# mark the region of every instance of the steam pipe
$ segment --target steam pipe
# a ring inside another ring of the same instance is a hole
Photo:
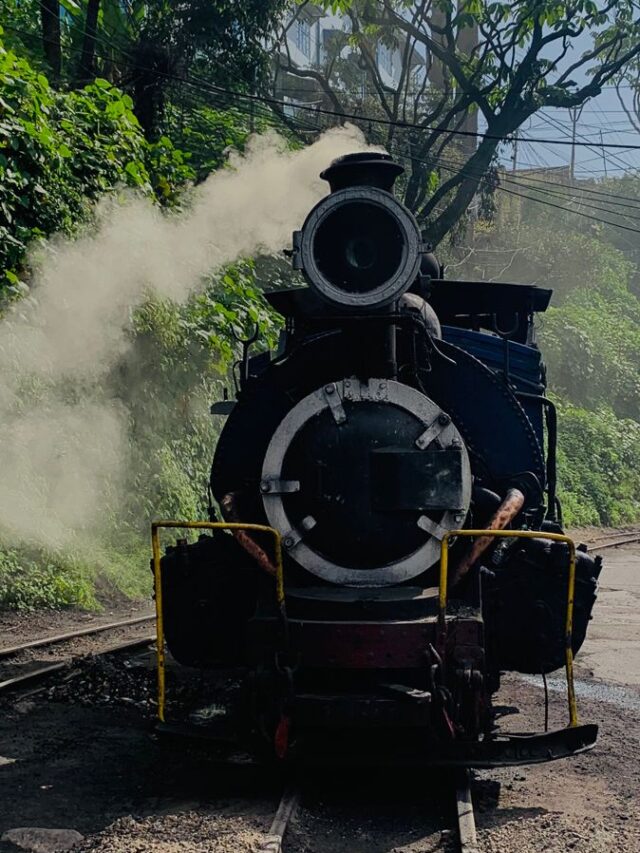
[[[519,488],[509,488],[502,502],[487,525],[487,530],[502,530],[520,513],[525,501],[525,495]],[[452,578],[452,587],[461,581],[471,568],[494,540],[492,536],[483,536],[476,539],[470,551],[462,559],[454,571]]]
[[[387,339],[386,343],[387,357],[387,371],[389,378],[394,380],[397,379],[398,372],[397,359],[397,328],[395,324],[391,323],[387,330]]]
[[[264,571],[268,574],[275,577],[277,573],[276,567],[268,555],[254,540],[245,530],[235,528],[232,532],[234,537],[245,551],[249,554]],[[224,495],[220,501],[220,504],[224,512],[226,519],[233,522],[239,522],[239,519],[235,503],[235,494],[232,492]]]

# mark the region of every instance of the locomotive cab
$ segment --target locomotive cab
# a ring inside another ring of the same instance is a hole
[[[503,670],[546,674],[570,662],[582,643],[595,594],[599,563],[574,548],[563,535],[555,486],[555,411],[545,395],[544,369],[535,342],[533,317],[549,305],[550,291],[530,286],[446,281],[411,213],[393,196],[393,182],[403,169],[386,155],[368,153],[343,156],[322,173],[331,188],[293,236],[293,266],[304,274],[309,286],[268,293],[269,302],[287,320],[279,354],[248,360],[238,398],[225,423],[214,456],[210,487],[224,522],[236,526],[167,553],[159,567],[168,648],[180,662],[212,669],[237,665],[245,672],[252,727],[284,757],[309,761],[381,761],[490,766],[559,757],[591,746],[595,727],[578,727],[572,705],[570,733],[542,735],[527,742],[525,752],[495,735],[491,699]],[[266,533],[238,529],[242,524],[268,526],[282,545],[282,565]]]

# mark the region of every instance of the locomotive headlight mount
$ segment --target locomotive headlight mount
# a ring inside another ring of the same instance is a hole
[[[293,267],[303,271],[311,286],[321,298],[335,306],[350,309],[371,309],[385,306],[403,295],[419,275],[421,253],[425,250],[418,225],[412,214],[390,193],[377,187],[357,186],[336,191],[320,201],[308,216],[302,228],[293,234]]]

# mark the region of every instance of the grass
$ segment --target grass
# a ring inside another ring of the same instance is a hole
[[[74,607],[97,611],[115,600],[149,597],[151,592],[151,574],[149,568],[149,547],[141,542],[119,551],[97,546],[90,555],[68,552],[55,552],[42,548],[24,546],[8,548],[0,547],[0,607],[20,611]]]

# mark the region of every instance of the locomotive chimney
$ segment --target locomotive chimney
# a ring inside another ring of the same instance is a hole
[[[309,214],[302,228],[293,234],[293,267],[303,271],[311,287],[324,301],[341,310],[365,311],[384,307],[397,301],[419,276],[421,259],[425,249],[417,222],[411,213],[392,193],[394,181],[405,170],[386,153],[349,153],[333,161],[320,176],[330,184],[331,192],[317,204]]]
[[[363,186],[377,187],[388,192],[393,192],[393,186],[397,177],[404,172],[404,168],[393,160],[389,154],[376,152],[364,152],[344,155],[332,161],[329,167],[321,172],[320,177],[328,182],[332,193],[348,187]]]

